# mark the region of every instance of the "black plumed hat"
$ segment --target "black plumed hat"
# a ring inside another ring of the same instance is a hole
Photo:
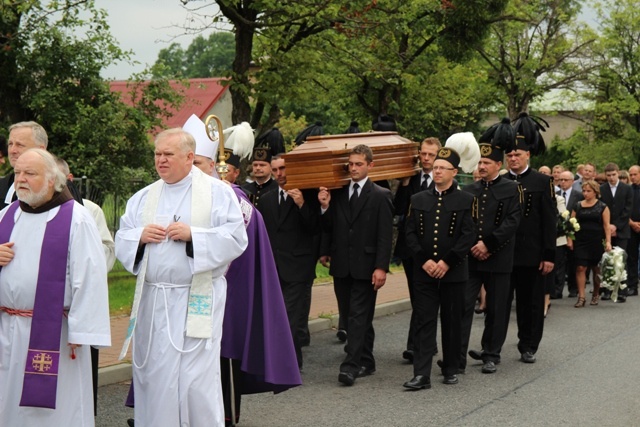
[[[357,121],[352,121],[350,124],[349,128],[343,133],[347,134],[360,133],[359,125]]]
[[[268,148],[269,150],[270,157],[285,152],[284,138],[282,134],[277,127],[273,127],[272,129],[258,138],[255,144],[256,148]]]
[[[515,132],[512,126],[509,118],[503,118],[500,122],[493,125],[486,130],[480,137],[478,142],[480,147],[481,157],[488,158],[495,161],[503,161],[505,152],[512,151],[515,144]]]
[[[525,111],[519,114],[518,119],[514,121],[513,126],[516,135],[514,149],[519,149],[529,151],[533,157],[533,155],[543,154],[546,148],[544,140],[541,133],[546,130],[545,125],[548,129],[549,124],[541,118],[528,115]]]
[[[386,114],[380,114],[377,119],[372,122],[372,129],[375,131],[397,131],[397,128],[395,120],[393,117]]]
[[[317,122],[309,126],[299,133],[294,140],[296,145],[299,145],[305,142],[308,137],[313,136],[317,136],[324,135],[323,127],[322,122],[318,121]]]

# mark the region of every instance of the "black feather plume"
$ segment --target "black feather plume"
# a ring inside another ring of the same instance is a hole
[[[539,117],[529,116],[525,111],[519,114],[518,119],[513,123],[513,127],[516,134],[516,148],[520,148],[528,150],[533,155],[543,154],[547,148],[541,133],[546,130],[545,125],[548,129],[549,124]],[[526,146],[521,146],[522,143]]]
[[[509,118],[503,118],[500,122],[493,125],[483,133],[479,139],[478,143],[490,143],[495,148],[497,148],[507,152],[513,150],[515,143],[515,132],[512,126]]]
[[[282,134],[276,126],[268,132],[260,136],[257,140],[255,146],[258,147],[269,147],[272,156],[285,152],[284,139]]]
[[[360,133],[359,125],[357,121],[352,121],[348,129],[344,132],[345,134]]]
[[[322,122],[318,121],[314,124],[309,126],[302,131],[296,136],[295,141],[295,145],[299,145],[306,141],[309,136],[315,136],[324,135]]]
[[[377,119],[372,122],[372,129],[375,131],[397,131],[397,128],[395,120],[393,117],[386,114],[380,114]]]

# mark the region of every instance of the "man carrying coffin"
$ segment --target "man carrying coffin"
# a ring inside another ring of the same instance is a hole
[[[14,163],[15,180],[14,185],[19,201],[14,202],[0,212],[0,365],[0,426],[50,425],[55,426],[94,426],[93,412],[90,346],[110,346],[110,337],[106,261],[99,234],[91,214],[83,207],[74,201],[66,186],[66,177],[60,172],[52,155],[41,149],[28,149]]]

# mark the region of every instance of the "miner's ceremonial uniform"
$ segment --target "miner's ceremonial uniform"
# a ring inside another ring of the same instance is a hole
[[[459,190],[454,181],[450,188],[440,193],[434,188],[415,194],[411,199],[411,210],[406,224],[407,228],[406,241],[414,255],[413,286],[415,316],[416,320],[414,340],[414,375],[430,375],[433,355],[436,349],[437,315],[440,308],[443,360],[443,374],[446,376],[458,374],[458,354],[461,343],[461,321],[464,304],[464,290],[468,277],[468,262],[467,255],[475,240],[475,234],[472,213],[475,198],[470,194]],[[443,260],[450,268],[440,280],[428,275],[422,267],[429,258],[436,262]]]
[[[509,309],[508,300],[510,275],[513,264],[513,254],[515,243],[515,233],[521,217],[520,204],[520,194],[518,185],[498,175],[493,181],[480,180],[466,186],[464,190],[475,196],[478,201],[474,216],[477,227],[477,241],[483,241],[492,255],[482,262],[470,256],[469,267],[469,281],[466,294],[466,302],[463,317],[463,332],[460,368],[466,368],[466,356],[473,317],[475,302],[481,287],[484,283],[486,294],[486,307],[485,326],[481,342],[484,360],[500,361],[500,352],[506,336]]]
[[[549,177],[529,168],[519,175],[507,174],[508,178],[521,184],[523,195],[522,218],[517,231],[514,264],[509,301],[512,301],[515,290],[518,331],[518,348],[521,354],[528,352],[535,355],[542,337],[544,322],[544,298],[545,290],[543,277],[540,271],[540,263],[544,261],[555,263],[555,250],[557,211],[553,181]]]

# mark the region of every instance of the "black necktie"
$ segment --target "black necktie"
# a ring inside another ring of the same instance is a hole
[[[358,183],[354,183],[353,188],[353,192],[349,200],[350,211],[351,209],[352,213],[354,209],[358,198],[358,191],[359,185]]]
[[[562,192],[562,196],[565,200],[565,204],[567,200],[567,198],[566,191],[564,191]]]
[[[428,189],[428,183],[429,175],[425,175],[422,182],[421,186],[421,190],[425,190]]]
[[[284,191],[282,190],[280,190],[280,196],[279,203],[281,207],[284,204],[285,200]]]

